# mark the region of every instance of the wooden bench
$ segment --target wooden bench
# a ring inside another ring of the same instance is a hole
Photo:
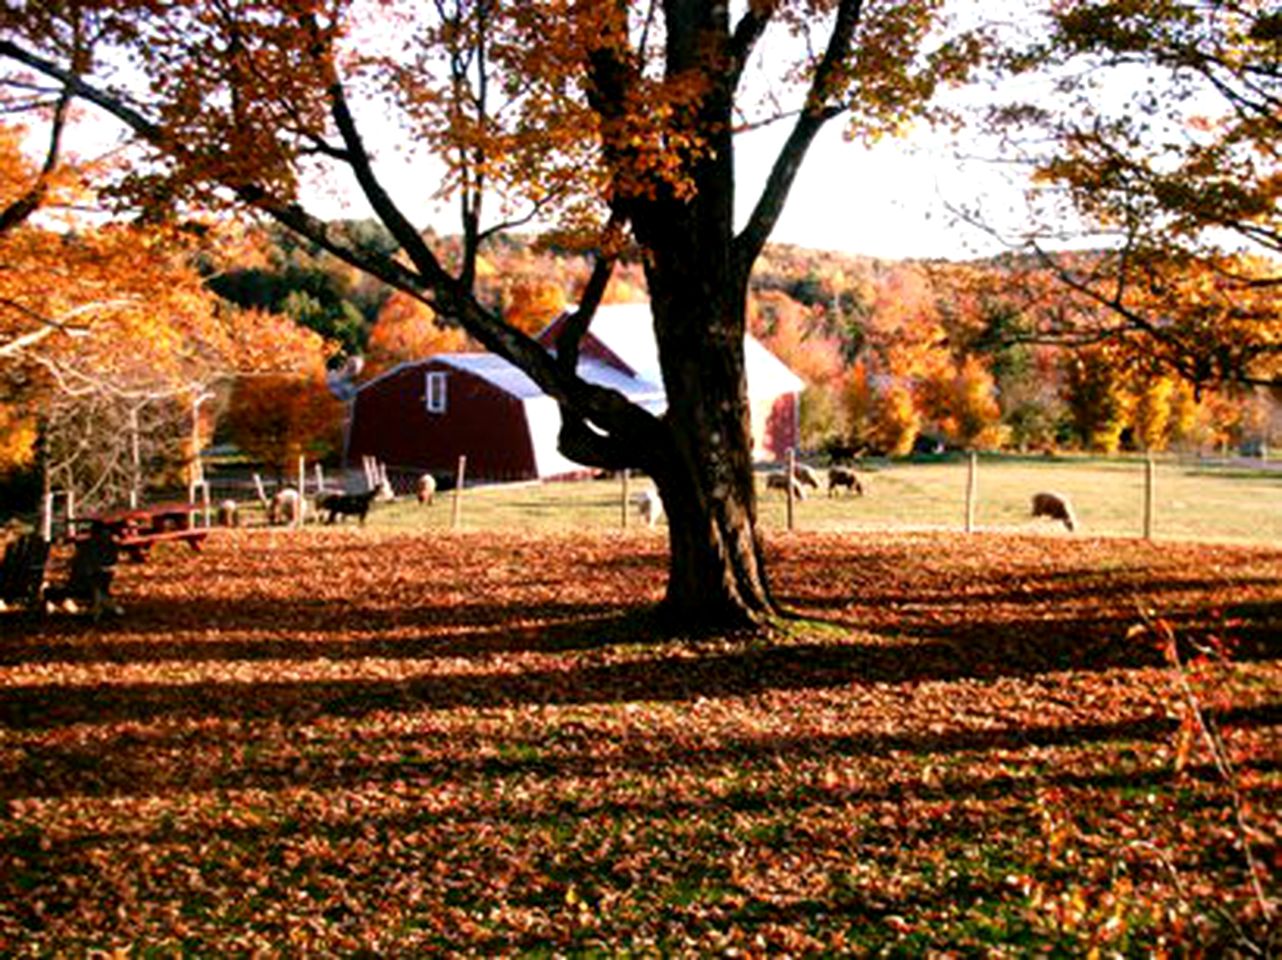
[[[194,550],[199,551],[210,530],[206,528],[185,528],[131,533],[116,538],[115,542],[133,561],[145,561],[151,548],[155,543],[165,541],[185,541]]]
[[[50,543],[37,534],[25,534],[7,544],[0,569],[0,598],[6,606],[15,605],[35,607],[41,602],[50,552]]]

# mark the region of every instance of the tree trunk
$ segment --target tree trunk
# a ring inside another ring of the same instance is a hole
[[[744,361],[746,283],[707,264],[702,270],[693,249],[688,258],[658,258],[647,273],[668,403],[664,421],[670,443],[652,472],[669,520],[670,564],[665,610],[676,622],[703,627],[738,627],[762,622],[775,614],[757,530],[750,419]]]

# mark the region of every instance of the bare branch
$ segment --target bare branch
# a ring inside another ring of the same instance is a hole
[[[789,192],[798,174],[803,160],[815,136],[825,123],[845,111],[845,105],[827,103],[828,94],[836,74],[850,50],[862,10],[862,0],[841,0],[828,43],[806,96],[806,106],[798,117],[788,138],[776,159],[766,183],[747,224],[734,243],[737,270],[745,276],[760,253],[781,214]]]

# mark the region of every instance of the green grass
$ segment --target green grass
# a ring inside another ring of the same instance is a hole
[[[1060,523],[1030,517],[1031,494],[1045,489],[1060,492],[1072,500],[1083,535],[1133,538],[1143,534],[1144,466],[1139,460],[1071,459],[1045,460],[982,458],[978,466],[975,523],[978,530],[1065,533]],[[1156,468],[1154,534],[1157,539],[1282,544],[1282,471],[1222,469],[1168,462]],[[963,460],[928,463],[881,462],[862,470],[866,495],[861,498],[842,493],[829,499],[822,490],[795,505],[794,528],[803,531],[847,531],[920,528],[954,530],[964,529],[968,464]],[[622,483],[619,479],[474,487],[465,491],[459,508],[462,529],[481,530],[502,529],[544,532],[618,529],[621,525]],[[376,507],[369,520],[375,527],[405,530],[444,530],[452,526],[453,494],[445,492],[428,508],[409,499]],[[759,513],[766,530],[782,530],[787,523],[784,493],[767,489],[759,478]],[[633,492],[651,484],[648,479],[634,478],[629,486]],[[640,524],[635,512],[628,518],[631,527]]]

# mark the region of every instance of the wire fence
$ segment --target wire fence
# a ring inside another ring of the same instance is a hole
[[[759,523],[766,531],[825,532],[920,529],[1065,535],[1238,542],[1282,546],[1282,462],[1187,459],[964,456],[923,461],[867,461],[854,466],[863,495],[843,484],[828,490],[828,470],[812,467],[816,485],[798,483],[790,507],[787,483],[777,483],[784,466],[760,470],[757,479]],[[654,513],[653,485],[648,478],[614,476],[543,482],[501,483],[467,480],[455,491],[457,476],[439,476],[433,502],[420,502],[417,492],[420,470],[365,463],[340,472],[307,465],[287,476],[263,475],[246,469],[210,470],[203,486],[156,495],[192,499],[212,524],[233,522],[246,526],[299,522],[296,514],[272,515],[270,507],[282,490],[302,488],[310,506],[303,523],[327,518],[316,506],[326,493],[385,485],[384,496],[373,503],[366,525],[404,531],[472,530],[593,531],[663,527],[663,517]],[[1073,529],[1054,510],[1034,516],[1033,503],[1037,494],[1054,494],[1069,510]]]

